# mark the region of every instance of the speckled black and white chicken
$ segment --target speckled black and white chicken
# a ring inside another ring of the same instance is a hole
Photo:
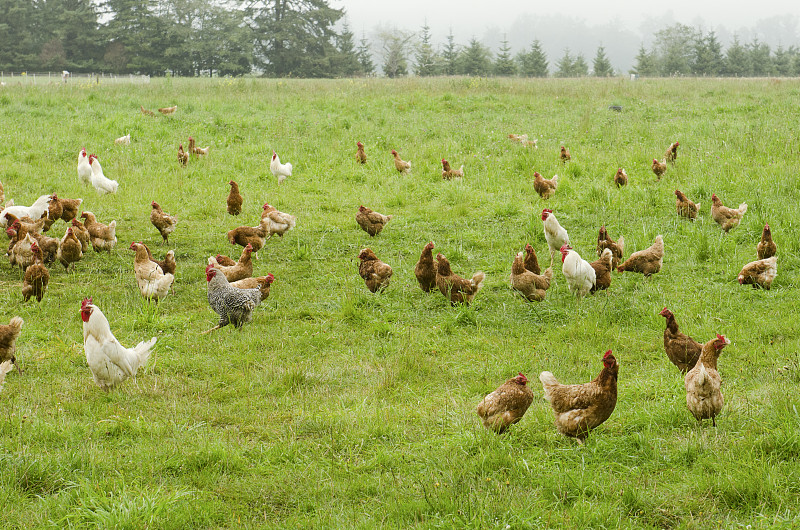
[[[208,300],[211,307],[220,317],[219,323],[215,327],[203,333],[207,333],[225,326],[232,323],[236,328],[240,328],[245,323],[251,321],[253,309],[260,304],[262,298],[259,289],[239,289],[232,287],[224,275],[217,269],[209,265],[206,269],[206,275],[208,290]]]

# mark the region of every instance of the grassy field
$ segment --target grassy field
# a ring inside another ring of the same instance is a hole
[[[52,265],[50,286],[42,303],[21,303],[21,272],[0,263],[1,322],[24,317],[18,355],[25,372],[9,374],[0,398],[0,528],[236,528],[275,527],[438,528],[796,528],[800,523],[800,415],[797,410],[800,334],[797,329],[800,252],[800,82],[767,80],[491,80],[477,79],[298,81],[165,79],[142,86],[61,84],[0,89],[0,175],[7,197],[27,205],[46,192],[76,198],[102,222],[117,221],[118,246],[110,255],[88,252],[73,274]],[[612,237],[625,236],[626,256],[665,235],[664,269],[654,277],[614,273],[610,290],[575,304],[558,266],[545,302],[529,303],[510,289],[508,279],[514,255],[530,241],[544,261],[547,252],[539,213],[552,207],[581,256],[593,260],[598,227],[605,223]],[[227,229],[256,223],[264,201],[298,217],[297,229],[268,242],[255,265],[257,275],[275,274],[271,294],[240,333],[230,327],[200,337],[218,319],[206,302],[205,261],[210,254],[241,252],[226,242]],[[683,378],[663,352],[664,305],[674,312],[682,330],[703,343],[719,332],[733,341],[719,360],[726,404],[715,428],[697,423],[686,409]],[[536,376],[546,369],[565,383],[594,379],[609,348],[621,363],[616,412],[580,446],[557,433]],[[92,296],[125,346],[158,335],[154,356],[138,378],[107,394],[94,385],[84,356],[79,308],[82,297]],[[412,273],[421,249],[431,239],[462,276],[483,269],[488,279],[471,307],[451,307],[442,295],[422,293]],[[529,375],[536,398],[522,421],[501,437],[483,429],[474,411],[481,398],[519,370]],[[174,292],[157,307],[143,302],[134,282],[132,240],[146,241],[157,256],[174,247],[179,264]],[[738,285],[735,275],[752,259],[765,221],[770,223],[778,248],[778,276],[770,292]],[[120,182],[118,194],[104,197],[79,183],[75,157],[82,146],[98,154],[107,176]],[[368,245],[396,271],[385,294],[371,295],[357,273],[357,253]],[[712,192],[729,205],[750,204],[741,225],[725,236],[709,215]],[[353,220],[359,203],[395,217],[378,237],[370,239]],[[168,248],[148,221],[152,199],[181,219]],[[677,166],[657,183],[649,166],[675,139],[681,142]],[[675,214],[674,188],[703,203],[698,222],[689,223]],[[192,134],[211,155],[179,168],[175,149]],[[533,170],[562,179],[556,195],[544,203],[532,189]],[[268,168],[272,148],[294,166],[294,175],[279,187]],[[245,201],[242,215],[233,218],[224,211],[229,179],[239,182]],[[466,170],[464,181],[444,182],[440,177],[442,156]],[[398,176],[388,152],[393,148],[414,165],[411,176]],[[526,133],[539,140],[536,151],[509,142],[507,133]],[[140,115],[139,104],[149,108],[179,105],[174,117]],[[626,168],[631,184],[616,190],[612,181],[617,167]],[[364,167],[354,161],[355,141],[364,142],[369,160]],[[563,143],[574,158],[565,168],[557,158]],[[112,139],[130,132],[131,146],[115,146]]]

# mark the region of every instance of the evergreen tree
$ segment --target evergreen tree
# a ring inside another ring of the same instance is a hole
[[[605,53],[604,47],[602,45],[597,48],[597,53],[593,61],[593,75],[596,77],[610,77],[614,75],[614,70],[612,65]]]
[[[449,34],[447,37],[447,42],[442,52],[443,71],[445,75],[456,75],[458,72],[458,63],[460,51],[454,41],[454,37],[451,29]]]
[[[562,57],[556,64],[556,71],[554,75],[556,77],[562,78],[574,76],[575,66],[575,61],[571,55],[569,48],[566,48]]]
[[[791,52],[784,49],[782,45],[779,45],[776,50],[773,56],[773,69],[778,76],[785,77],[793,76],[793,68]]]
[[[751,71],[751,67],[749,63],[749,56],[746,48],[739,41],[738,36],[734,35],[734,39],[727,49],[724,64],[723,72],[725,76],[740,77],[746,77],[750,75]]]
[[[361,67],[358,54],[355,48],[354,39],[354,35],[346,22],[341,33],[336,36],[337,50],[338,53],[333,62],[333,69],[334,75],[348,77],[352,77],[361,73]]]
[[[650,77],[658,75],[658,69],[656,60],[653,52],[648,52],[642,43],[635,59],[636,63],[630,73],[643,77]]]
[[[658,53],[658,59],[661,74],[666,76],[679,75],[685,75],[690,73],[690,62],[694,53],[694,44],[697,39],[697,30],[682,24],[675,24],[656,32],[654,45]]]
[[[7,70],[26,70],[37,65],[38,61],[37,55],[41,48],[41,42],[37,42],[34,30],[34,21],[36,17],[36,11],[32,2],[27,2],[16,0],[0,0],[0,11],[3,15],[0,19],[0,69]]]
[[[424,77],[437,75],[438,71],[438,63],[435,51],[431,43],[431,37],[430,28],[426,21],[420,33],[420,41],[416,49],[415,64],[414,66],[416,75]]]
[[[392,78],[404,76],[408,75],[408,70],[407,55],[409,43],[413,35],[399,30],[381,32],[380,38],[382,42],[383,72],[387,77]]]
[[[693,48],[693,55],[690,61],[690,67],[692,75],[703,76],[716,76],[720,74],[723,66],[723,58],[720,44],[713,31],[705,36],[699,34],[696,39]]]
[[[375,73],[375,66],[372,60],[372,56],[368,40],[363,33],[357,51],[357,56],[360,67],[361,74],[367,76],[373,76]]]
[[[520,52],[517,56],[517,61],[519,65],[519,71],[521,75],[528,77],[547,77],[549,74],[547,57],[541,46],[541,44],[538,40],[534,40],[529,51],[525,52]]]
[[[460,73],[464,75],[473,76],[488,76],[491,70],[490,51],[473,36],[466,48],[462,51],[460,59]]]
[[[577,77],[581,77],[588,76],[589,72],[588,64],[583,54],[578,54],[573,64],[572,76]]]
[[[499,51],[494,64],[494,73],[498,76],[513,76],[517,74],[517,66],[512,57],[511,50],[506,35],[504,34]]]
[[[771,52],[769,46],[765,43],[759,42],[757,37],[753,42],[749,43],[747,47],[751,69],[750,75],[762,78],[773,74]]]
[[[256,46],[255,50],[257,63],[267,74],[278,77],[294,76],[301,77],[326,77],[332,74],[331,58],[337,54],[334,42],[336,35],[333,27],[343,15],[343,10],[330,7],[326,0],[257,0],[247,8],[246,13],[254,32]]]

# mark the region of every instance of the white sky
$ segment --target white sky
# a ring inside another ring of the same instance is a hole
[[[669,20],[695,26],[702,18],[709,27],[724,26],[733,31],[743,27],[751,27],[757,20],[784,15],[800,16],[800,3],[795,0],[642,0],[638,1],[556,0],[416,0],[394,1],[370,0],[331,0],[331,6],[346,9],[352,30],[358,35],[363,31],[368,33],[377,25],[415,30],[422,26],[426,18],[433,31],[453,26],[455,35],[474,34],[480,37],[489,26],[503,30],[510,26],[519,15],[575,17],[590,25],[601,25],[616,20],[632,30],[639,30],[643,22],[666,14]]]

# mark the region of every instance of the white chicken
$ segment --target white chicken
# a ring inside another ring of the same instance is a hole
[[[283,182],[286,178],[292,176],[292,167],[293,167],[291,163],[282,164],[276,152],[273,149],[272,159],[270,165],[270,169],[272,173],[278,180],[279,184]]]
[[[0,213],[0,225],[5,228],[8,223],[7,213],[19,218],[27,216],[36,221],[40,219],[49,208],[50,194],[39,196],[35,202],[31,206],[13,205],[13,204],[4,208]]]
[[[563,245],[569,245],[569,237],[566,230],[560,224],[553,213],[552,209],[544,209],[541,216],[543,223],[545,233],[545,237],[548,244],[551,256],[551,265]]]
[[[118,182],[115,180],[111,180],[105,177],[101,166],[99,160],[95,154],[91,154],[89,157],[89,161],[92,170],[91,181],[94,188],[101,194],[116,193],[118,188]]]
[[[134,273],[140,292],[144,298],[149,301],[154,299],[158,301],[167,296],[168,293],[174,282],[174,275],[170,273],[165,273],[159,265],[150,259],[145,246],[139,243],[134,242],[128,247],[136,252],[134,260]]]
[[[267,232],[269,233],[268,240],[272,237],[273,234],[277,234],[281,237],[288,231],[295,227],[296,223],[296,217],[292,215],[279,211],[267,203],[262,206],[262,223],[266,223]]]
[[[131,139],[129,134],[126,135],[121,137],[114,140],[115,145],[130,145]]]
[[[571,293],[576,295],[579,300],[588,293],[596,283],[596,272],[589,262],[582,259],[577,252],[572,249],[566,242],[560,249],[562,256],[562,271],[567,281]]]
[[[81,317],[83,324],[84,347],[88,365],[92,372],[95,383],[105,391],[109,391],[113,387],[131,377],[135,377],[138,369],[146,363],[157,340],[156,336],[146,342],[142,341],[133,348],[125,348],[117,340],[111,331],[108,320],[99,308],[93,304],[91,298],[85,298],[81,304]]]
[[[83,148],[79,151],[77,168],[79,178],[83,184],[91,184],[92,171],[87,152],[85,148]]]

